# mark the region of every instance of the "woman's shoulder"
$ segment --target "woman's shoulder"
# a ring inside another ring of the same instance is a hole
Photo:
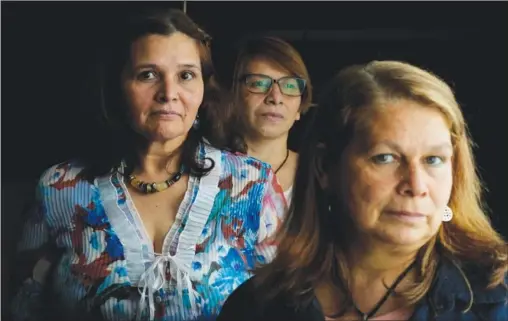
[[[259,296],[256,295],[252,277],[235,289],[222,306],[220,313],[216,321],[253,321],[260,317],[260,313],[261,309],[259,301]]]
[[[498,284],[491,284],[492,278],[492,272],[487,272],[485,267],[479,266],[475,264],[464,269],[465,276],[469,285],[475,301],[477,303],[489,303],[504,302],[508,310],[508,273],[504,273],[504,278],[499,282],[495,282]]]
[[[323,320],[323,316],[321,310],[316,306],[314,300],[309,304],[302,304],[298,309],[289,303],[288,298],[284,295],[280,295],[272,299],[267,299],[265,288],[260,286],[261,281],[258,276],[254,276],[237,288],[227,299],[218,317],[217,321],[256,321],[261,320],[272,321],[288,320],[299,321],[308,321]]]
[[[44,170],[39,179],[39,187],[46,188],[51,187],[60,190],[76,187],[78,183],[85,180],[82,174],[84,170],[84,166],[80,162],[76,160],[70,160],[68,161],[62,162],[54,165]]]
[[[492,275],[487,268],[477,263],[471,262],[465,262],[458,260],[454,260],[445,258],[441,263],[436,275],[436,279],[434,283],[432,296],[436,302],[444,300],[454,299],[465,303],[475,305],[479,309],[484,309],[489,310],[489,313],[498,313],[501,308],[506,313],[508,306],[507,304],[508,300],[507,275],[505,274],[501,283],[490,285]]]
[[[221,154],[223,166],[223,170],[228,173],[233,173],[240,178],[242,177],[249,178],[257,179],[262,178],[267,178],[272,174],[272,170],[270,165],[260,160],[242,153],[234,153],[229,151],[221,150]]]
[[[263,299],[263,294],[259,292],[257,276],[254,276],[242,284],[229,296],[224,304],[216,321],[246,321],[265,320],[267,315],[267,308]]]
[[[267,163],[243,153],[237,152],[234,153],[229,151],[222,151],[223,156],[226,160],[230,162],[239,164],[243,164],[247,167],[252,167],[256,169],[271,169],[271,166]]]
[[[508,269],[506,266],[506,259],[504,262],[504,268],[499,268],[499,264],[496,266],[482,262],[473,261],[467,260],[469,261],[458,261],[457,265],[460,267],[464,274],[464,276],[470,284],[472,292],[480,291],[478,292],[488,291],[492,289],[501,288],[508,289]],[[497,280],[496,284],[492,284],[493,280]]]

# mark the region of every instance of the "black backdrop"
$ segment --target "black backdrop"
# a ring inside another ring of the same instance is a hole
[[[489,189],[485,199],[492,211],[496,227],[508,236],[508,216],[505,211],[504,185],[507,180],[507,125],[506,121],[508,70],[508,34],[508,2],[288,2],[198,2],[187,2],[188,14],[214,37],[213,54],[221,79],[227,84],[234,61],[234,45],[240,37],[249,33],[264,32],[279,35],[291,41],[303,55],[315,84],[315,91],[340,68],[349,64],[366,62],[375,59],[400,59],[431,69],[452,84],[463,107],[474,138],[478,145],[475,151],[482,175]],[[127,10],[135,10],[144,4],[132,2],[10,2],[2,1],[2,92],[2,242],[12,243],[17,234],[10,223],[20,216],[9,209],[9,202],[25,197],[10,188],[16,184],[33,182],[45,168],[72,156],[87,140],[96,139],[91,123],[91,103],[88,98],[89,75],[98,46],[113,36],[107,33],[115,24],[115,18]],[[149,5],[182,7],[182,2],[156,2]],[[292,144],[298,147],[301,124],[293,132]]]

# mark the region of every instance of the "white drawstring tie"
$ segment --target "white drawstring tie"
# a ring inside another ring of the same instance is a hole
[[[181,269],[182,264],[176,256],[168,254],[164,255],[160,254],[155,254],[155,259],[151,265],[144,271],[140,278],[138,285],[138,290],[141,296],[136,320],[140,321],[142,313],[145,309],[146,305],[146,299],[148,296],[149,316],[149,320],[152,321],[155,319],[155,315],[154,292],[160,291],[164,286],[166,282],[166,267],[169,263],[171,277],[176,280],[177,293],[179,294],[181,300],[183,300],[183,295],[184,285],[187,289],[191,307],[191,314],[197,317],[197,311],[195,301],[197,293],[194,291],[189,273]],[[185,310],[183,302],[179,304],[181,315],[185,317]]]

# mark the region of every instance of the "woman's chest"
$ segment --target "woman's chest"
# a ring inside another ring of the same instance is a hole
[[[256,231],[252,222],[230,213],[241,213],[241,207],[226,197],[215,199],[204,212],[205,204],[196,201],[196,194],[191,190],[185,197],[165,240],[161,255],[156,255],[140,218],[132,204],[128,203],[129,199],[118,190],[116,195],[110,196],[106,193],[100,197],[91,197],[88,201],[66,207],[73,210],[65,226],[60,223],[56,238],[59,248],[65,250],[57,268],[53,284],[63,304],[70,307],[84,300],[93,306],[107,307],[113,302],[118,305],[117,309],[128,311],[133,309],[137,310],[140,298],[145,295],[152,297],[158,309],[167,314],[180,313],[175,310],[184,299],[195,303],[195,308],[201,311],[215,311],[235,288],[250,277],[249,269],[254,267],[255,257],[253,246],[256,241]]]
[[[217,199],[221,206],[216,205],[207,215],[198,216],[192,215],[193,211],[200,210],[199,204],[192,204],[192,195],[188,195],[180,209],[164,238],[164,244],[160,253],[155,253],[150,236],[141,216],[127,206],[122,209],[117,199],[114,207],[99,200],[90,199],[88,207],[74,203],[72,213],[65,215],[68,219],[59,221],[58,226],[54,226],[53,231],[57,245],[65,254],[65,260],[62,260],[61,265],[68,265],[73,275],[86,274],[82,281],[86,283],[93,283],[115,272],[124,279],[138,281],[150,263],[160,256],[171,257],[165,263],[179,265],[180,269],[198,278],[213,276],[213,271],[228,266],[230,262],[240,259],[247,267],[251,261],[257,234],[254,222],[229,214],[239,210],[231,200]],[[151,226],[157,226],[156,221],[147,220]],[[198,206],[197,210],[192,208]]]
[[[151,243],[155,253],[162,253],[166,241],[166,237],[175,223],[175,222],[180,211],[180,222],[188,211],[188,206],[181,207],[183,201],[187,193],[188,179],[180,181],[169,189],[163,191],[159,193],[147,194],[142,193],[132,188],[128,188],[129,198],[132,204],[131,210],[137,212],[130,214],[136,217],[135,223],[139,225],[137,228],[141,230],[146,238],[146,241]]]
[[[124,239],[115,234],[113,230],[105,231],[86,231],[90,227],[86,227],[78,238],[76,232],[60,239],[67,245],[53,276],[52,287],[57,297],[55,301],[70,310],[99,311],[106,320],[122,320],[121,315],[129,320],[140,311],[147,316],[152,306],[157,320],[168,317],[177,320],[183,320],[193,314],[215,316],[227,298],[238,286],[250,278],[249,268],[253,268],[255,259],[253,253],[249,246],[239,247],[237,242],[223,236],[221,223],[215,221],[206,225],[195,246],[195,250],[190,256],[190,265],[186,265],[185,258],[177,253],[158,262],[158,257],[143,261],[141,252],[142,248],[126,248]],[[81,244],[72,243],[79,238],[84,240]],[[170,247],[179,248],[176,240]],[[139,254],[139,259],[133,256]]]

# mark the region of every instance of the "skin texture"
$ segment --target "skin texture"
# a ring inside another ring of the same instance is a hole
[[[199,51],[195,40],[182,33],[177,32],[169,36],[159,35],[151,35],[138,39],[132,46],[130,63],[123,75],[123,87],[131,116],[134,128],[150,140],[160,143],[164,143],[176,139],[180,141],[184,140],[194,121],[203,99],[204,85],[201,70]]]
[[[436,234],[442,222],[442,215],[451,195],[452,183],[452,156],[453,152],[450,133],[446,120],[439,110],[405,100],[398,100],[373,111],[370,119],[362,129],[358,131],[346,152],[341,172],[345,178],[342,196],[363,238],[371,242],[409,249],[418,249]],[[402,211],[421,214],[419,215],[397,215]]]

